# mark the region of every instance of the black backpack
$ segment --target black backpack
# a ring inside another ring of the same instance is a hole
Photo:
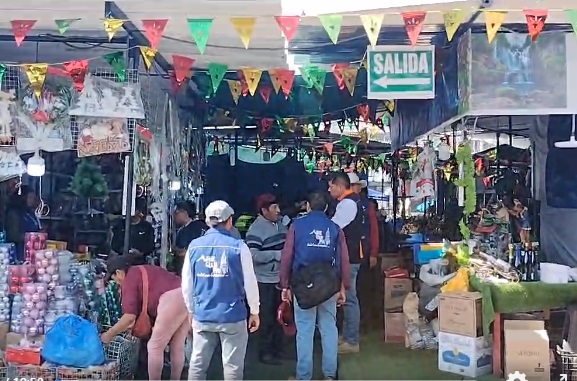
[[[328,263],[315,263],[301,269],[293,274],[290,282],[291,289],[297,301],[300,308],[305,309],[309,309],[318,306],[332,297],[340,291],[341,287],[341,280],[336,267]]]

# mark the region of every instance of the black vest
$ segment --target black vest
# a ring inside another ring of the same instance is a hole
[[[359,196],[356,194],[350,194],[344,198],[346,199],[350,199],[354,201],[357,207],[357,212],[352,222],[342,229],[345,235],[349,256],[349,262],[352,264],[358,264],[362,262],[364,258],[368,256],[369,253],[361,251],[361,243],[365,238],[364,215]]]

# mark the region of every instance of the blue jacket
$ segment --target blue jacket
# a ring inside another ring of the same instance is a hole
[[[302,268],[312,264],[321,262],[333,264],[336,268],[340,267],[340,255],[338,252],[339,245],[338,244],[339,227],[327,217],[324,212],[317,211],[312,211],[307,215],[293,221],[294,237],[294,254],[292,270],[293,274]]]
[[[190,269],[194,280],[192,288],[193,292],[192,299],[194,319],[202,323],[235,323],[247,319],[248,313],[245,300],[244,280],[240,252],[242,241],[231,236],[229,232],[219,229],[211,228],[202,236],[192,241],[189,246],[188,253],[190,261]]]

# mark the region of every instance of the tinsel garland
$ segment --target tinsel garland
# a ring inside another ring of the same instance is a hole
[[[107,286],[104,293],[100,299],[101,304],[99,320],[102,326],[106,327],[110,327],[117,323],[121,316],[121,312],[120,289],[119,285],[115,281],[110,281]]]
[[[472,151],[469,142],[463,142],[458,148],[456,155],[456,159],[459,166],[462,165],[463,171],[463,176],[461,179],[455,180],[455,185],[464,188],[464,202],[463,217],[459,224],[461,234],[464,240],[468,240],[470,237],[470,231],[467,225],[469,215],[475,212],[476,206],[476,198],[475,169],[474,162],[472,158]]]

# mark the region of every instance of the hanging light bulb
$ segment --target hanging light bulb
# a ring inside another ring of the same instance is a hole
[[[38,149],[33,156],[28,160],[27,167],[27,174],[34,177],[40,177],[44,175],[45,173],[45,161],[40,155]]]
[[[438,158],[441,161],[446,161],[450,159],[451,154],[451,150],[449,146],[445,141],[441,141],[439,145],[437,146]]]
[[[173,179],[175,180],[171,180],[169,186],[171,191],[179,191],[181,188],[181,181],[178,179]]]

